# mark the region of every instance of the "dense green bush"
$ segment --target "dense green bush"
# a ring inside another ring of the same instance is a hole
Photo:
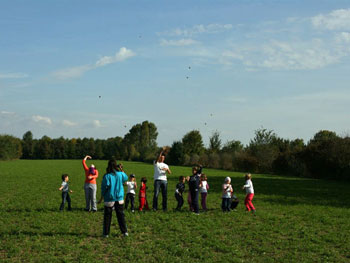
[[[12,136],[8,135],[0,135],[0,160],[7,160],[18,159],[21,157],[22,153],[22,147],[21,140]]]

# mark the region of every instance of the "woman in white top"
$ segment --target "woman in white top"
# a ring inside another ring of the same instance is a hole
[[[251,211],[252,211],[253,214],[255,214],[255,208],[252,202],[252,200],[254,196],[254,191],[253,184],[251,180],[251,174],[246,174],[245,177],[245,181],[246,179],[245,185],[241,188],[244,190],[245,188],[246,192],[245,205],[248,212]]]
[[[230,205],[231,197],[233,190],[233,189],[230,183],[231,183],[231,179],[230,177],[226,177],[225,179],[225,183],[222,186],[222,208],[223,212],[229,212],[230,210]]]

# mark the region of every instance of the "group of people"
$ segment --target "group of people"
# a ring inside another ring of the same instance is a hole
[[[85,174],[85,182],[84,187],[86,204],[85,211],[97,212],[97,203],[104,202],[103,237],[108,237],[110,230],[113,209],[115,210],[119,226],[121,231],[124,236],[128,236],[127,226],[125,221],[124,206],[126,210],[130,202],[132,212],[135,212],[135,201],[137,186],[136,177],[133,173],[128,177],[123,168],[122,164],[117,164],[116,160],[109,160],[106,170],[106,174],[103,177],[101,188],[101,197],[99,201],[96,200],[96,180],[98,177],[98,171],[92,163],[89,168],[86,164],[86,160],[91,159],[91,156],[86,155],[82,162]],[[203,211],[207,210],[206,200],[209,188],[206,175],[202,173],[202,166],[194,166],[192,169],[192,175],[187,177],[181,176],[175,190],[175,197],[177,201],[177,205],[176,210],[181,210],[184,203],[183,195],[185,190],[185,183],[188,182],[189,191],[187,199],[190,211],[199,216],[199,193],[201,197],[201,204]],[[161,191],[162,197],[162,207],[163,211],[167,211],[167,187],[168,189],[167,175],[172,173],[169,166],[164,163],[165,157],[165,147],[157,157],[154,163],[154,189],[152,210],[158,211],[158,197]],[[238,198],[234,195],[230,177],[226,177],[222,189],[222,212],[228,212],[238,206]],[[245,174],[246,181],[242,189],[246,190],[245,204],[247,211],[252,211],[255,215],[255,208],[252,202],[254,195],[254,189],[250,174]],[[62,202],[59,211],[63,211],[65,203],[68,202],[68,210],[71,210],[71,201],[69,193],[73,192],[69,188],[68,182],[69,178],[65,173],[62,177],[62,183],[59,189],[62,193]],[[147,189],[147,178],[142,176],[139,191],[139,211],[149,210],[146,193]],[[125,201],[124,200],[124,185],[128,186]]]

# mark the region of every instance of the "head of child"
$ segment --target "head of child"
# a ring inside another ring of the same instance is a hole
[[[147,178],[146,177],[142,177],[141,179],[141,183],[142,183],[146,184],[147,182]]]
[[[197,174],[200,168],[196,165],[197,166],[193,166],[192,169],[192,174],[195,175]]]
[[[248,174],[245,174],[245,180],[250,180],[252,177],[250,173],[246,173]]]
[[[230,184],[231,182],[231,178],[230,177],[226,177],[225,180],[225,184]]]
[[[135,175],[134,174],[130,174],[129,179],[129,181],[134,182],[135,180]]]
[[[185,177],[184,176],[180,176],[179,178],[179,182],[182,183],[186,182],[185,181]]]
[[[69,179],[68,174],[63,174],[62,177],[62,181],[67,182],[68,182]]]
[[[207,181],[207,176],[204,174],[202,174],[201,177],[201,181]]]
[[[89,168],[89,174],[95,175],[96,173],[96,169],[94,165],[95,164],[91,164]]]

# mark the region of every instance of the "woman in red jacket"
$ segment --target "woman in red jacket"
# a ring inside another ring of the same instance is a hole
[[[98,178],[98,171],[93,164],[90,165],[90,169],[86,164],[86,160],[88,159],[92,159],[91,156],[86,155],[82,162],[85,173],[85,181],[84,188],[85,192],[86,206],[85,211],[91,211],[95,212],[97,211],[96,198],[97,185],[96,184],[96,178]]]

